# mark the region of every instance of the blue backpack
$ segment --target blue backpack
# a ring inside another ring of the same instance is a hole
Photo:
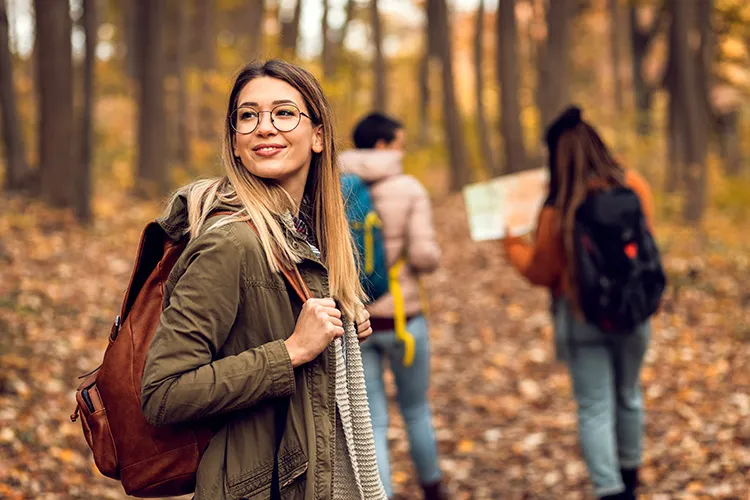
[[[389,279],[384,240],[382,229],[382,222],[374,207],[368,185],[358,176],[351,174],[342,174],[341,179],[341,184],[346,213],[353,239],[358,251],[358,265],[360,282],[371,303],[386,293],[389,288]]]

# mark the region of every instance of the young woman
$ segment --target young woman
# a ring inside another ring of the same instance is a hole
[[[613,158],[592,126],[582,120],[580,108],[568,108],[549,128],[546,137],[549,152],[550,178],[549,196],[539,215],[535,244],[530,246],[517,237],[504,239],[506,256],[515,268],[534,284],[547,287],[552,291],[556,342],[559,357],[567,362],[578,408],[579,441],[596,492],[601,498],[634,499],[641,456],[643,409],[639,383],[641,366],[649,339],[649,324],[642,324],[628,335],[607,334],[582,319],[579,308],[573,263],[573,224],[576,211],[586,198],[591,189],[621,186],[630,187],[639,198],[647,223],[651,224],[653,202],[649,186],[635,171],[623,169]]]
[[[418,280],[420,275],[434,271],[439,263],[440,251],[436,241],[429,198],[423,186],[414,178],[404,174],[401,161],[405,144],[405,132],[401,123],[381,113],[372,113],[362,119],[355,128],[353,137],[356,148],[342,153],[341,162],[343,171],[355,174],[368,183],[375,207],[382,221],[388,264],[393,274],[390,292],[368,305],[374,334],[362,347],[366,384],[375,437],[376,452],[382,480],[390,496],[392,492],[388,444],[388,404],[383,378],[386,359],[393,374],[397,388],[397,401],[406,425],[412,458],[426,500],[445,500],[448,496],[439,467],[435,434],[428,397],[430,356],[428,327],[420,299]],[[407,348],[408,341],[413,347]]]
[[[266,499],[276,473],[283,499],[386,499],[377,469],[358,341],[370,336],[371,330],[361,302],[362,297],[340,190],[331,109],[317,81],[308,71],[280,60],[247,65],[237,76],[230,94],[224,128],[223,158],[225,177],[191,184],[174,196],[160,224],[172,235],[190,238],[165,287],[164,309],[147,356],[142,384],[142,409],[148,420],[156,426],[203,419],[217,430],[203,455],[197,474],[196,499]],[[302,302],[284,280],[278,266],[296,267],[315,298]],[[361,319],[357,333],[352,319]],[[284,432],[277,450],[277,432]]]

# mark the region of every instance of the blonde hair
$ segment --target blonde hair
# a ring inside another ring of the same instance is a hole
[[[280,272],[277,263],[289,268],[300,260],[285,238],[283,229],[275,217],[288,211],[296,215],[297,207],[290,195],[275,181],[260,178],[250,173],[233,153],[234,133],[230,117],[237,105],[239,94],[248,82],[256,78],[265,76],[283,80],[301,93],[313,124],[321,127],[324,146],[321,153],[313,153],[304,196],[310,201],[310,219],[314,226],[314,236],[323,261],[328,269],[330,295],[339,301],[343,314],[356,319],[365,296],[359,281],[352,241],[342,199],[335,147],[334,119],[328,102],[317,80],[307,70],[282,60],[271,60],[251,63],[241,70],[235,79],[230,95],[223,128],[222,161],[227,177],[196,181],[187,187],[189,230],[191,238],[199,234],[212,208],[221,203],[241,207],[238,213],[225,223],[251,220],[257,228],[263,250],[273,271]]]

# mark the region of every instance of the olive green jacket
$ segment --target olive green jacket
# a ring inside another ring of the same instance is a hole
[[[239,222],[216,226],[225,216],[209,219],[206,229],[188,244],[173,269],[164,291],[164,309],[147,356],[142,383],[142,410],[150,423],[160,426],[207,418],[218,430],[203,455],[197,474],[196,500],[266,499],[269,495],[274,455],[275,409],[286,398],[291,398],[286,426],[279,454],[280,479],[283,499],[330,499],[332,494],[335,420],[334,377],[335,362],[333,343],[313,361],[293,370],[284,342],[293,332],[302,303],[287,284],[282,274],[271,271],[257,235],[248,224]],[[304,259],[298,267],[314,297],[328,296],[327,270],[305,240],[294,228],[291,215],[279,218],[291,245]],[[174,240],[185,235],[187,224],[186,206],[182,198],[174,205],[170,215],[158,221]]]

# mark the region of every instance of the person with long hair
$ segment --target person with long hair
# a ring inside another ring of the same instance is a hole
[[[147,419],[157,427],[202,419],[216,430],[198,466],[195,499],[254,499],[280,495],[285,499],[384,500],[386,496],[378,473],[358,342],[371,335],[340,190],[331,108],[317,81],[307,70],[278,59],[246,65],[234,80],[224,121],[222,154],[225,176],[195,182],[175,193],[159,223],[171,237],[188,241],[165,286],[162,316],[147,355],[142,382],[142,409]],[[304,302],[295,295],[280,270],[296,268],[314,297]]]
[[[549,288],[552,296],[556,343],[558,358],[566,362],[572,379],[574,395],[577,405],[579,441],[596,494],[605,499],[634,499],[638,480],[638,469],[641,462],[644,411],[640,386],[640,372],[650,335],[649,322],[638,325],[633,331],[616,334],[608,333],[585,321],[582,314],[577,281],[574,234],[576,212],[593,190],[624,186],[632,189],[640,201],[646,222],[650,227],[653,214],[653,202],[650,187],[636,171],[624,169],[613,157],[593,127],[581,118],[581,109],[573,106],[564,111],[549,127],[545,137],[549,154],[549,194],[539,216],[534,245],[516,237],[508,237],[503,240],[506,255],[511,264],[533,284]]]

